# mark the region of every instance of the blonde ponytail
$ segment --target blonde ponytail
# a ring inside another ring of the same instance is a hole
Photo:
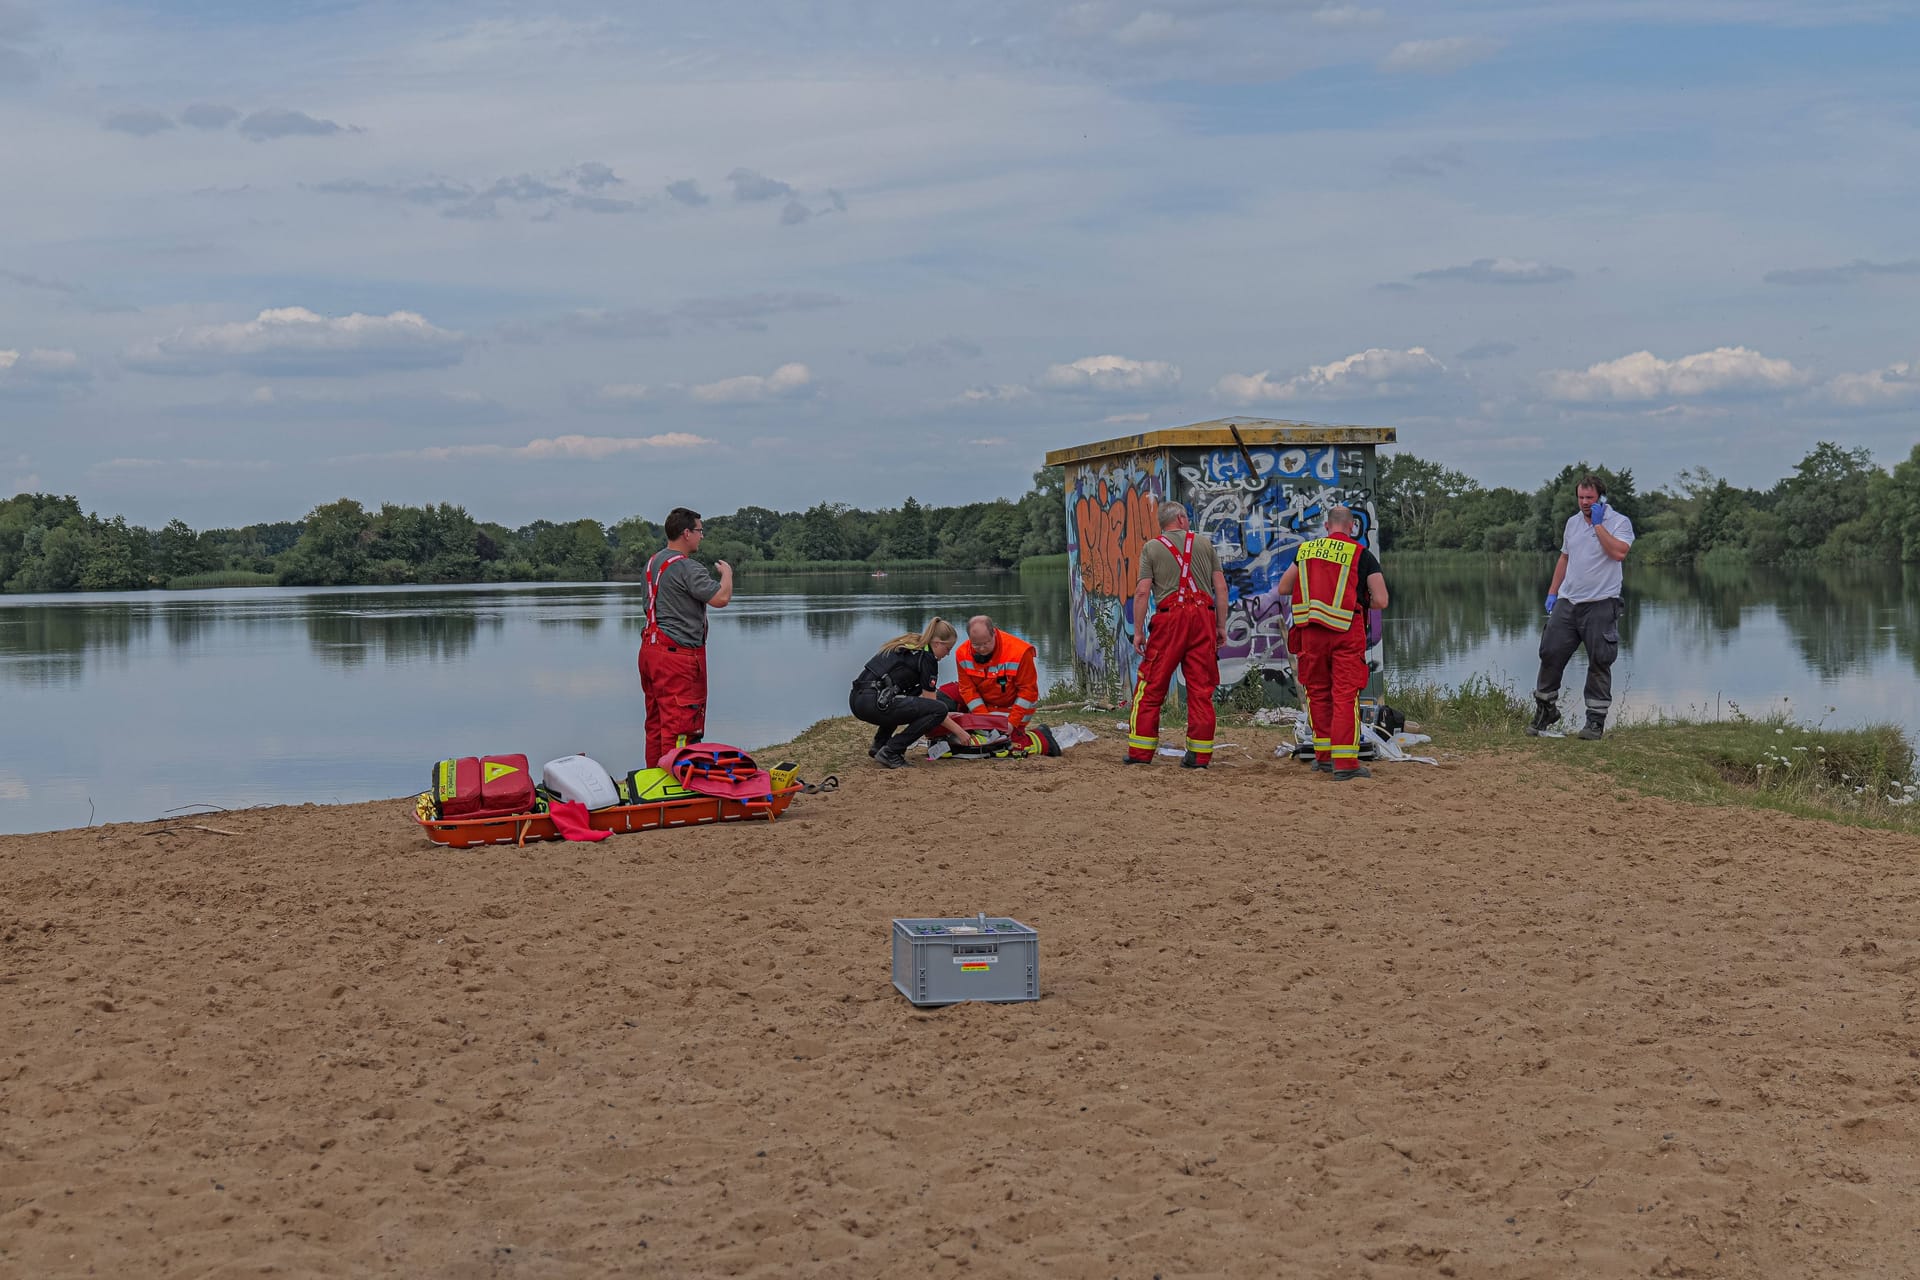
[[[957,641],[956,627],[935,615],[921,633],[906,633],[886,642],[881,648],[881,652],[906,651],[928,649],[934,642],[953,643]]]

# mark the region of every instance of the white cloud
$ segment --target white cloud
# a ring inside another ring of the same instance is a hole
[[[230,372],[269,375],[348,375],[368,372],[449,366],[462,360],[468,340],[461,333],[437,328],[416,312],[397,311],[383,317],[357,313],[331,318],[298,306],[265,310],[250,321],[187,328],[137,344],[127,355],[126,363],[135,370],[163,374],[212,374]]]
[[[1832,378],[1825,387],[1828,398],[1842,406],[1867,409],[1891,407],[1920,401],[1920,361],[1897,362],[1884,368],[1860,373],[1843,373]]]
[[[1722,347],[1668,361],[1643,350],[1614,360],[1593,364],[1583,371],[1555,370],[1543,375],[1547,393],[1552,399],[1580,403],[1650,400],[1724,394],[1747,394],[1790,389],[1807,381],[1807,375],[1786,360],[1771,358],[1744,347]]]
[[[1481,37],[1456,36],[1432,39],[1406,41],[1396,45],[1379,63],[1380,70],[1391,73],[1444,73],[1460,70],[1491,57],[1505,46],[1503,41]]]
[[[744,375],[693,386],[688,393],[695,400],[711,403],[748,403],[784,398],[796,398],[807,394],[813,382],[809,368],[803,363],[791,362],[780,366],[768,375]]]
[[[1182,377],[1180,367],[1169,362],[1153,360],[1138,360],[1116,355],[1101,355],[1082,358],[1069,363],[1049,365],[1039,380],[1039,389],[1059,392],[1109,394],[1136,394],[1168,390],[1178,385]]]
[[[62,387],[74,387],[89,381],[91,376],[74,351],[63,349],[34,348],[24,352],[12,349],[0,349],[0,393],[14,392],[25,393],[50,391]]]
[[[949,403],[960,407],[1018,403],[1031,399],[1034,394],[1030,388],[1016,384],[999,384],[988,386],[979,386],[965,389]]]
[[[1311,16],[1312,21],[1321,26],[1338,29],[1377,26],[1386,19],[1384,10],[1364,8],[1351,4],[1338,4],[1323,7],[1314,11]]]
[[[1253,374],[1230,374],[1221,378],[1214,387],[1215,397],[1244,405],[1264,401],[1335,399],[1398,394],[1412,386],[1434,382],[1447,374],[1446,366],[1422,347],[1403,349],[1370,348],[1324,365],[1313,366],[1305,373],[1281,380],[1272,379],[1268,370]]]
[[[571,434],[532,440],[523,445],[477,444],[436,446],[413,450],[338,458],[335,462],[354,463],[378,460],[448,461],[464,459],[496,459],[526,461],[597,461],[632,453],[675,453],[711,447],[717,442],[693,433],[673,432],[641,437],[614,437]]]
[[[1423,280],[1446,280],[1485,284],[1520,285],[1556,283],[1574,278],[1575,273],[1567,268],[1537,261],[1501,257],[1477,259],[1468,264],[1415,272],[1413,278]]]

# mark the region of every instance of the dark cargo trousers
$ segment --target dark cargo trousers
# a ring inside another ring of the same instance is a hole
[[[1589,660],[1584,689],[1585,707],[1590,713],[1604,717],[1611,707],[1611,669],[1619,650],[1618,621],[1622,612],[1622,602],[1615,598],[1576,604],[1563,600],[1557,603],[1546,624],[1539,646],[1540,667],[1534,695],[1538,703],[1557,704],[1565,668],[1576,650],[1584,646]]]

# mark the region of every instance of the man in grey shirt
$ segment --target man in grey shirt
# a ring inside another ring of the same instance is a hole
[[[1630,520],[1605,502],[1605,483],[1589,473],[1577,485],[1579,513],[1566,520],[1560,554],[1545,601],[1548,618],[1539,646],[1540,667],[1535,689],[1536,713],[1526,731],[1530,737],[1546,733],[1560,718],[1558,703],[1563,673],[1575,650],[1584,646],[1589,660],[1584,692],[1586,723],[1577,736],[1594,741],[1602,738],[1611,701],[1611,668],[1618,654],[1623,563],[1636,537]]]
[[[693,556],[704,537],[702,516],[688,508],[675,508],[666,518],[667,547],[653,556],[645,567],[646,625],[637,662],[645,701],[646,765],[651,769],[674,746],[703,740],[707,697],[706,637],[706,608],[722,608],[730,601],[733,586],[731,565],[717,561],[718,581]]]

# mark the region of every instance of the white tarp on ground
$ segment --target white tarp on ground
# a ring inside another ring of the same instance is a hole
[[[1437,765],[1438,761],[1433,757],[1413,755],[1406,749],[1432,741],[1428,735],[1402,732],[1389,736],[1382,733],[1374,726],[1362,723],[1359,728],[1363,741],[1373,743],[1378,761],[1411,762]],[[1255,722],[1269,724],[1291,724],[1296,744],[1310,743],[1311,737],[1304,711],[1288,708],[1270,708],[1255,713]],[[1291,757],[1294,753],[1294,746],[1282,744],[1275,749],[1276,757]]]

